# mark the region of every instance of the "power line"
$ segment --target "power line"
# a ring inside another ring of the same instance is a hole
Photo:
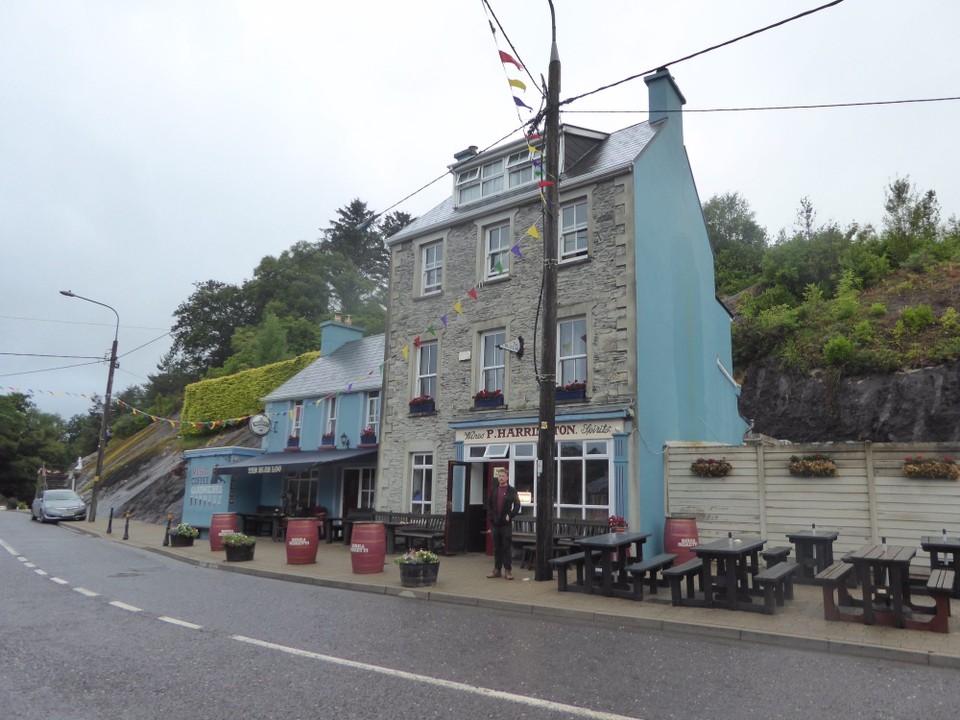
[[[72,365],[51,368],[18,372],[12,373],[0,374],[0,377],[9,377],[57,371],[74,368],[91,366],[103,362],[108,362],[108,359],[99,359],[98,362],[80,363]]]
[[[78,359],[101,360],[102,358],[95,356],[85,356],[65,355],[49,354],[27,353],[0,352],[0,356],[38,357],[65,359]]]
[[[832,103],[801,104],[770,106],[753,106],[718,108],[666,110],[641,109],[635,110],[565,110],[564,114],[629,114],[654,112],[693,113],[713,113],[788,110],[821,109],[884,106],[905,104],[943,102],[960,100],[960,96],[946,96],[944,97],[875,101]]]

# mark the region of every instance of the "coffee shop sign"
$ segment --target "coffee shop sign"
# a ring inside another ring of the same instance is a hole
[[[462,440],[466,442],[491,442],[512,440],[535,439],[539,436],[539,428],[535,425],[523,425],[525,426],[502,427],[479,429],[470,429],[462,431]],[[556,438],[595,438],[610,437],[613,433],[622,432],[622,423],[594,422],[558,424],[556,428]]]

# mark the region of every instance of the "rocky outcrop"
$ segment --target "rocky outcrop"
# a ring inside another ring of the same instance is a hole
[[[754,424],[753,432],[795,442],[847,441],[896,442],[947,442],[960,440],[960,363],[893,374],[858,377],[845,377],[825,372],[804,376],[782,372],[774,362],[767,361],[749,369],[743,381],[739,404],[740,414]]]

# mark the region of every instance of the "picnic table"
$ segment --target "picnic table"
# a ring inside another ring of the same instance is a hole
[[[921,536],[921,548],[930,554],[930,564],[931,570],[940,569],[952,569],[954,573],[954,585],[951,597],[960,598],[960,538],[952,537],[943,534],[932,536]]]
[[[759,573],[759,562],[758,555],[767,540],[760,538],[737,538],[730,537],[702,544],[692,550],[702,561],[702,581],[705,603],[708,607],[726,607],[732,610],[743,609],[763,609],[759,606],[752,607],[752,595],[757,593],[752,579]],[[712,568],[716,562],[716,573]]]
[[[642,546],[649,537],[651,533],[627,532],[612,532],[603,534],[574,539],[576,543],[584,552],[584,592],[591,593],[598,592],[608,596],[633,598],[633,590],[627,570],[627,554],[631,545],[635,546],[634,558],[642,561]],[[600,551],[601,578],[598,585],[595,569],[593,551]],[[618,561],[618,570],[615,578],[614,573],[615,554]]]
[[[843,560],[854,565],[862,588],[862,622],[870,626],[876,622],[902,628],[906,626],[905,608],[911,605],[909,574],[910,563],[916,554],[916,548],[883,544],[869,544],[847,554]]]
[[[785,535],[795,547],[798,570],[794,582],[812,584],[815,576],[833,564],[834,560],[833,549],[833,544],[840,532],[819,530],[815,526],[810,529],[789,533]]]

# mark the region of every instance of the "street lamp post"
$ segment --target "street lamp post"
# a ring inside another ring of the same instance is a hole
[[[87,518],[89,522],[94,522],[96,518],[97,500],[103,467],[103,463],[106,443],[114,373],[117,363],[117,352],[119,325],[119,316],[116,310],[107,304],[78,295],[68,290],[61,290],[60,294],[68,297],[80,299],[107,308],[113,312],[116,317],[115,335],[113,340],[109,365],[107,384],[103,405],[98,451],[92,492]]]

